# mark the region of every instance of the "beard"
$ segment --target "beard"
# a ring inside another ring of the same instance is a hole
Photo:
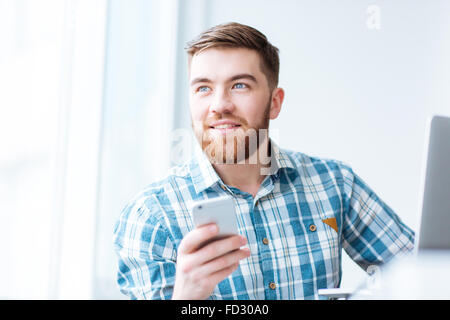
[[[207,120],[203,123],[199,122],[196,126],[192,121],[192,127],[196,137],[203,151],[211,163],[216,164],[258,164],[258,151],[266,153],[259,157],[267,157],[267,153],[271,150],[268,147],[268,137],[269,117],[271,101],[270,98],[264,110],[263,115],[256,125],[250,127],[247,121],[240,117],[224,114],[218,116]],[[225,134],[217,130],[212,129],[208,124],[216,121],[225,119],[241,124],[237,129],[227,130]]]

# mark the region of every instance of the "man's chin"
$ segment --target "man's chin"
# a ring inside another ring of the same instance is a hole
[[[209,129],[205,129],[201,132],[197,131],[196,136],[205,154],[213,164],[257,164],[257,159],[258,149],[263,142],[266,141],[266,136],[268,136],[268,129],[264,128],[260,129],[250,128],[246,130],[242,127],[229,133],[223,134]]]
[[[210,142],[202,145],[202,149],[212,164],[256,164],[257,160],[253,156],[257,154],[257,145],[250,147],[246,141],[242,140],[238,142],[225,144],[213,140]]]
[[[212,140],[211,142],[203,144],[202,148],[206,156],[207,156],[211,163],[216,164],[236,164],[239,162],[238,153],[234,146],[228,145],[228,146],[216,141]]]

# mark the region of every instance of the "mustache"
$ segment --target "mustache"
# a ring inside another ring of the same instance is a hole
[[[218,117],[214,116],[216,117],[211,117],[206,119],[203,123],[204,125],[209,127],[210,126],[216,122],[220,120],[225,121],[223,120],[230,121],[240,124],[242,126],[247,126],[248,124],[248,123],[245,119],[238,116],[230,117],[226,117],[222,116]],[[198,121],[200,125],[200,123],[202,122]]]

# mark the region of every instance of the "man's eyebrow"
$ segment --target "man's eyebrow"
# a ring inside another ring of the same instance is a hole
[[[230,82],[241,79],[247,79],[257,83],[257,82],[256,78],[253,75],[245,73],[243,74],[238,74],[231,77],[226,81],[229,82]],[[190,84],[191,86],[195,84],[201,82],[206,83],[210,83],[213,81],[205,77],[199,77],[193,79]]]
[[[193,79],[190,84],[191,86],[195,84],[201,82],[206,83],[210,83],[213,81],[209,80],[211,79],[200,77]]]
[[[249,74],[239,74],[232,77],[228,80],[229,82],[241,79],[247,79],[253,81],[253,82],[257,83],[257,81],[255,77],[253,75]]]

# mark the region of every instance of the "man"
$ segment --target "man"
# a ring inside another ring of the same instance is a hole
[[[119,259],[118,282],[122,292],[134,299],[318,299],[318,289],[339,287],[341,279],[341,266],[342,248],[363,268],[385,263],[397,254],[412,251],[415,235],[395,214],[350,168],[342,162],[311,157],[302,153],[282,150],[268,136],[269,121],[278,118],[285,93],[278,85],[279,61],[277,48],[271,45],[263,34],[251,27],[235,23],[213,26],[187,45],[192,126],[198,142],[198,150],[189,163],[172,168],[166,178],[150,185],[125,207],[115,228],[115,246]],[[196,201],[219,196],[231,196],[235,201],[239,235],[215,241],[201,248],[200,244],[219,233],[215,224],[195,228],[190,209]]]

